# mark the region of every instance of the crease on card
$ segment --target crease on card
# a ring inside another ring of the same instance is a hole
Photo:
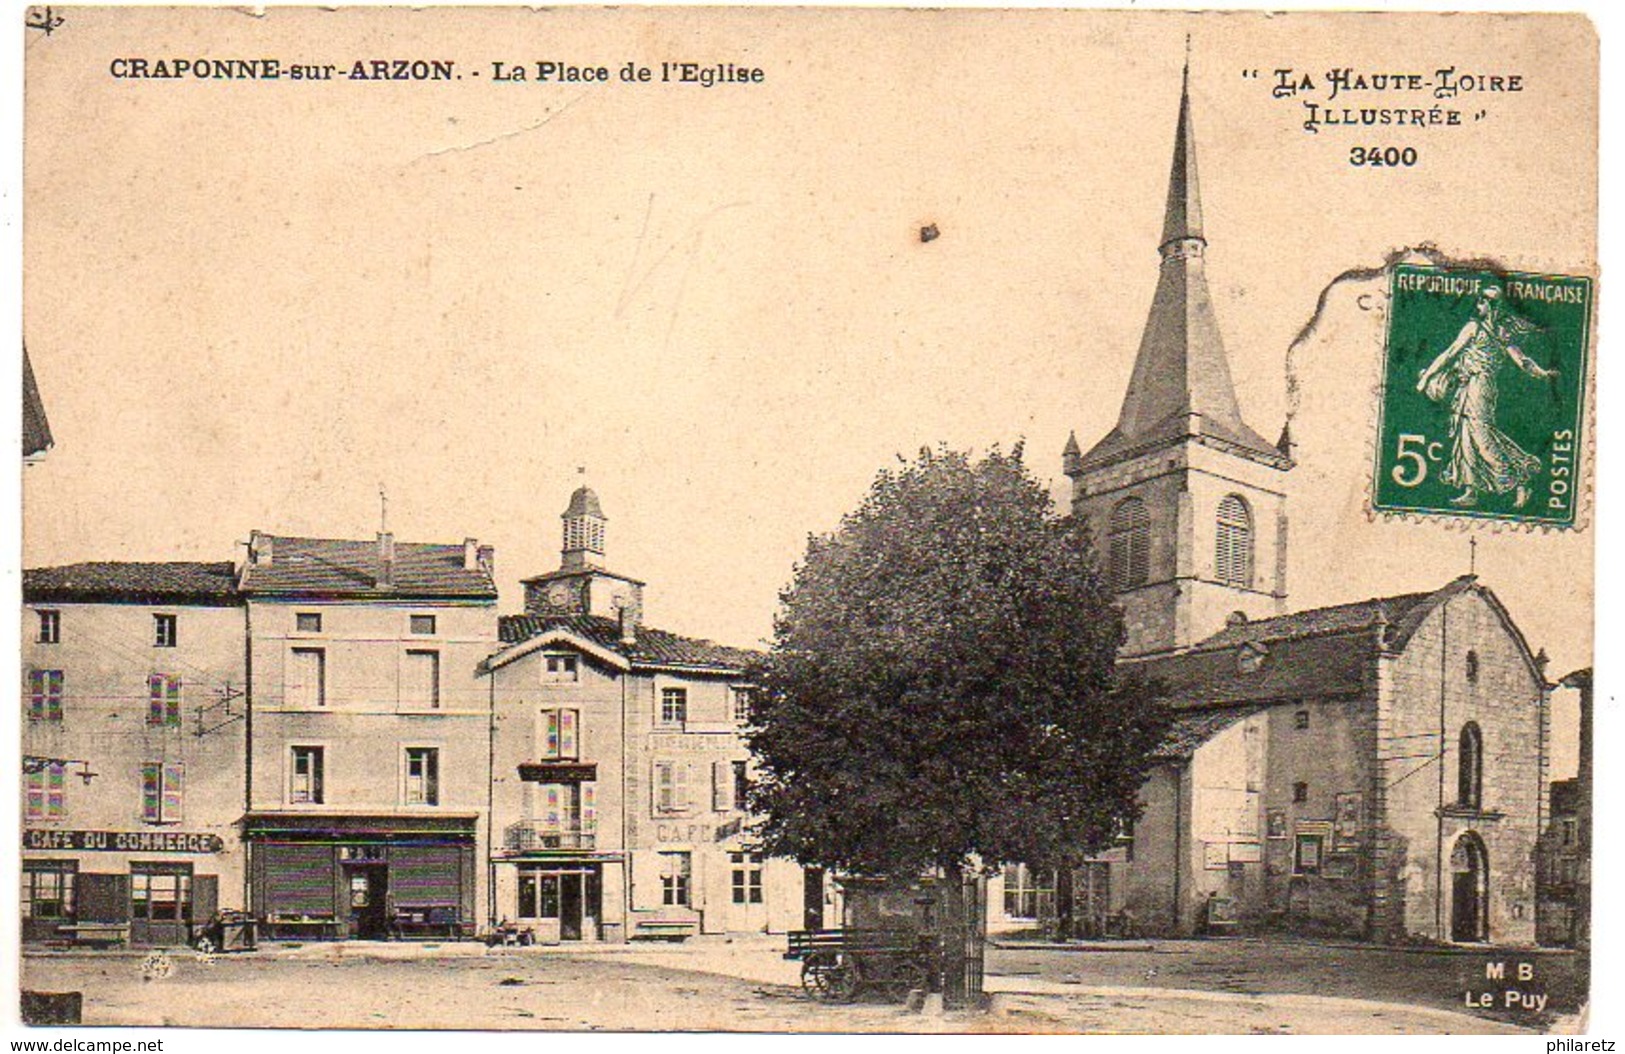
[[[540,120],[526,126],[469,143],[445,147],[427,152],[413,159],[407,164],[413,164],[422,160],[471,151],[502,142],[539,130],[547,125],[567,111],[588,93],[583,91],[565,102]]]

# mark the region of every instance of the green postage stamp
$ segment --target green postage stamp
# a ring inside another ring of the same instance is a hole
[[[1574,527],[1583,476],[1582,436],[1592,283],[1584,277],[1455,270],[1401,264],[1393,274],[1373,492],[1374,507],[1381,512],[1441,514]]]

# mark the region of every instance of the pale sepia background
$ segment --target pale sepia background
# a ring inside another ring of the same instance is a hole
[[[1372,520],[1365,512],[1383,319],[1358,303],[1381,282],[1339,284],[1292,361],[1302,403],[1288,406],[1287,352],[1333,278],[1427,241],[1451,257],[1490,256],[1511,269],[1597,275],[1597,50],[1583,18],[1018,12],[353,10],[244,12],[68,8],[63,32],[27,38],[23,328],[58,446],[23,477],[23,566],[97,559],[230,559],[250,531],[368,538],[378,528],[380,483],[398,539],[494,543],[505,612],[518,609],[517,580],[553,566],[559,514],[582,466],[608,512],[611,566],[649,581],[649,622],[738,645],[759,643],[808,532],[831,529],[880,468],[924,445],[1026,444],[1027,463],[1064,498],[1059,453],[1072,429],[1086,448],[1114,423],[1151,293],[1187,32],[1211,286],[1246,420],[1272,439],[1291,410],[1299,465],[1290,476],[1292,609],[1436,587],[1468,569],[1468,533],[1444,524]],[[1299,103],[1269,98],[1270,69],[1434,69],[1524,74],[1526,92],[1449,103],[1486,120],[1410,136],[1424,163],[1405,171],[1351,168],[1348,145],[1400,138],[1303,132]],[[1594,530],[1538,533],[1478,529],[1477,569],[1558,676],[1591,663]],[[332,84],[114,80],[109,59],[200,55],[340,63],[378,56],[456,59],[458,83]],[[763,85],[494,85],[489,63],[546,60],[608,65],[683,60],[762,66]],[[1573,774],[1573,712],[1558,709],[1553,779]]]

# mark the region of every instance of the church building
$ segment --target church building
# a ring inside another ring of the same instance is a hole
[[[1176,721],[1141,795],[1143,813],[1118,846],[1056,882],[1022,868],[1008,868],[1000,897],[1006,921],[1062,910],[1085,932],[1155,934],[1273,930],[1390,940],[1533,945],[1535,936],[1535,847],[1543,824],[1548,782],[1548,692],[1543,665],[1495,594],[1471,575],[1421,591],[1290,613],[1287,584],[1289,436],[1268,442],[1242,417],[1204,275],[1206,249],[1187,72],[1177,123],[1156,290],[1117,425],[1085,452],[1073,437],[1063,453],[1074,513],[1089,523],[1124,615],[1126,666],[1162,683]]]

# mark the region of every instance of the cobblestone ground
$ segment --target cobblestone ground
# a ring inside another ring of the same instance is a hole
[[[990,974],[988,988],[1000,993],[996,1013],[981,1015],[912,1014],[888,1005],[825,1006],[808,1001],[793,984],[795,967],[778,956],[778,941],[568,952],[551,949],[485,949],[478,945],[334,945],[284,948],[204,960],[183,951],[166,956],[166,968],[154,969],[147,956],[130,953],[29,954],[22,962],[22,985],[33,990],[84,992],[84,1024],[354,1028],[793,1031],[800,1032],[1390,1033],[1511,1032],[1517,1025],[1431,1008],[1312,994],[1259,994],[1220,986],[1212,990],[1103,983],[1105,978],[1079,976],[1080,953],[1025,949],[994,953],[989,970],[1013,970],[1013,975]]]

